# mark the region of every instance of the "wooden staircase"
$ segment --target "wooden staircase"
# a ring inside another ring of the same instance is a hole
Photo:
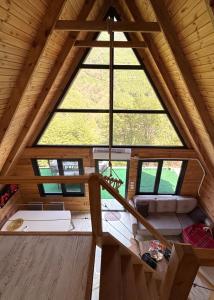
[[[102,241],[101,273],[100,284],[100,300],[148,300],[154,300],[158,299],[159,291],[159,284],[157,284],[158,279],[155,278],[153,269],[146,264],[136,255],[109,234],[104,234]]]
[[[1,235],[9,236],[22,236],[26,237],[30,235],[40,238],[47,236],[47,241],[54,235],[68,236],[68,241],[72,241],[69,236],[77,235],[77,240],[81,240],[81,237],[85,236],[82,243],[88,239],[91,244],[91,247],[86,247],[80,243],[76,246],[72,243],[68,244],[67,261],[71,263],[64,264],[65,269],[78,263],[78,266],[72,267],[70,273],[74,272],[74,276],[65,276],[68,289],[68,298],[63,299],[86,300],[91,300],[92,280],[92,272],[95,254],[95,246],[97,245],[102,248],[100,286],[100,300],[173,300],[175,299],[184,300],[188,299],[188,296],[200,266],[214,266],[214,249],[198,249],[186,244],[172,244],[168,241],[143,217],[110,185],[104,179],[100,174],[92,174],[89,176],[84,175],[78,176],[37,176],[25,178],[13,176],[0,178],[0,183],[30,184],[57,183],[81,184],[87,183],[89,187],[90,210],[91,214],[92,233],[54,233],[35,232],[30,234],[23,232],[19,233],[0,233],[0,242],[1,240]],[[102,227],[102,218],[100,192],[100,187],[104,188],[131,214],[150,231],[154,238],[161,241],[166,247],[172,250],[166,274],[161,278],[157,276],[157,272],[150,267],[135,254],[108,233],[103,232]],[[83,251],[88,250],[88,257],[85,263],[83,263],[85,256],[80,254],[78,247]],[[73,282],[73,289],[70,283],[70,278],[78,278],[78,282]],[[85,296],[76,296],[72,290],[79,291]],[[60,248],[63,244],[54,241],[54,247]],[[85,274],[85,288],[83,288],[82,274]],[[75,255],[81,255],[79,264]],[[64,251],[64,247],[59,253],[61,258]],[[83,266],[83,271],[80,273],[79,265]],[[42,276],[37,276],[37,281],[41,284],[40,277]],[[74,257],[69,249],[74,249]],[[84,266],[88,265],[88,273]],[[53,276],[59,273],[51,272]],[[40,267],[42,263],[34,265]],[[62,279],[62,286],[64,290],[64,283]],[[53,256],[47,255],[48,259]],[[47,293],[46,287],[43,292]],[[73,263],[69,260],[73,258]],[[11,264],[14,269],[13,261]],[[3,243],[4,246],[9,243]],[[5,299],[14,299],[6,297]],[[56,256],[55,262],[58,261]]]

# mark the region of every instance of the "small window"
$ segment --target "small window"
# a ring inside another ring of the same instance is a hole
[[[82,160],[78,159],[79,160],[74,160],[68,159],[70,160],[50,159],[41,159],[37,160],[33,160],[33,164],[34,170],[36,175],[45,176],[77,176],[83,174],[83,167]],[[61,184],[55,183],[57,184],[44,184],[38,185],[41,196],[51,195],[74,196],[84,196],[84,186],[81,184]]]
[[[155,161],[140,161],[139,164],[138,179],[137,190],[137,194],[179,194],[182,183],[187,162],[175,160],[157,160]]]
[[[142,163],[141,172],[140,187],[140,191],[143,193],[153,193],[155,189],[155,181],[157,173],[158,167],[158,162],[144,162]]]

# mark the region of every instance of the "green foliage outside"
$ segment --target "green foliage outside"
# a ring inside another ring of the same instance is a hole
[[[108,113],[86,113],[55,113],[49,125],[38,143],[44,145],[108,145]],[[113,141],[115,145],[180,146],[182,145],[179,138],[166,114],[123,114],[115,113],[113,117],[114,126],[113,131],[114,138]],[[109,109],[109,70],[97,69],[80,69],[67,92],[59,108],[70,109]],[[114,109],[135,110],[163,110],[162,106],[159,101],[154,91],[143,70],[114,70]],[[84,63],[104,64],[108,64],[109,60],[108,48],[93,48]],[[119,64],[140,65],[131,49],[115,49],[115,63]],[[115,40],[124,40],[124,34],[115,34]],[[103,40],[108,40],[108,34],[104,34],[98,39]]]

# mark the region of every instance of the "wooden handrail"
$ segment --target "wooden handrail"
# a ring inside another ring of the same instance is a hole
[[[62,183],[66,184],[75,183],[90,183],[89,191],[90,205],[93,210],[92,221],[92,228],[99,237],[102,231],[101,223],[101,209],[99,189],[98,186],[102,185],[122,206],[128,211],[141,223],[150,231],[155,238],[159,240],[170,249],[172,248],[172,244],[163,237],[156,229],[127,202],[112,186],[105,181],[101,174],[94,173],[90,175],[72,176],[30,176],[26,177],[10,176],[0,176],[0,184],[32,184],[55,183]]]
[[[102,176],[103,175],[95,174],[96,175],[98,180],[99,180],[100,185],[102,185],[118,202],[128,211],[142,224],[150,231],[155,238],[159,240],[170,249],[172,248],[172,244],[168,241],[145,219],[142,215],[138,213],[138,211],[134,208],[118,193],[116,191],[110,184],[106,182]]]
[[[79,176],[30,176],[26,177],[10,176],[0,176],[0,184],[34,184],[53,183],[62,183],[66,184],[73,183],[87,183],[89,179],[89,176],[87,175],[81,175]]]

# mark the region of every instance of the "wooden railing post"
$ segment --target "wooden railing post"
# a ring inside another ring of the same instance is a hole
[[[187,299],[199,267],[199,263],[197,258],[194,253],[194,250],[191,245],[179,244],[174,244],[172,251],[171,257],[169,263],[165,278],[163,281],[160,292],[160,300],[175,300],[173,299],[185,300]]]
[[[95,237],[98,238],[102,236],[102,220],[101,201],[100,189],[99,176],[96,174],[91,174],[88,181],[89,193],[90,209],[91,215],[92,231]]]

